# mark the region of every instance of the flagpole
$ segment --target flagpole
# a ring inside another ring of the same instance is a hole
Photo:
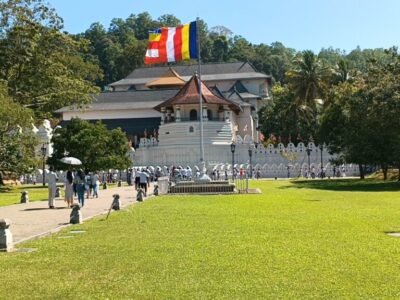
[[[199,92],[200,122],[200,162],[201,166],[200,171],[200,176],[199,180],[204,181],[210,181],[210,179],[206,173],[206,167],[204,149],[204,144],[203,121],[203,106],[201,82],[201,67],[200,44],[199,21],[199,17],[196,20],[197,43],[198,68],[198,80]]]

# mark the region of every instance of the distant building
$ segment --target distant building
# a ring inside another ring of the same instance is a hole
[[[200,115],[198,104],[192,102],[190,111],[176,109],[172,106],[160,107],[160,104],[176,96],[198,70],[198,65],[189,65],[185,66],[138,68],[122,80],[110,84],[111,91],[96,95],[93,103],[84,108],[72,107],[64,107],[55,112],[61,114],[64,123],[74,117],[78,117],[85,120],[95,121],[100,120],[110,129],[120,127],[128,136],[135,148],[139,146],[141,138],[153,136],[158,134],[160,125],[176,118],[176,112],[182,113],[180,122],[192,121]],[[226,104],[206,106],[207,119],[212,122],[225,122],[229,119],[231,131],[230,140],[234,139],[237,134],[243,139],[256,140],[258,136],[256,129],[258,125],[257,111],[268,102],[271,77],[257,71],[251,64],[244,62],[230,63],[206,64],[202,65],[201,79],[215,97],[220,97],[231,104]]]

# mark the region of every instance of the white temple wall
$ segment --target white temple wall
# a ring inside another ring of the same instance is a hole
[[[276,148],[270,145],[266,148],[259,144],[256,149],[253,144],[245,143],[240,141],[236,141],[236,149],[234,155],[235,168],[249,168],[250,159],[249,154],[249,146],[252,150],[252,166],[255,171],[259,170],[261,177],[276,177],[283,178],[290,177],[305,176],[310,170],[316,173],[319,172],[321,165],[321,149],[310,142],[309,146],[311,150],[310,155],[310,166],[308,163],[308,157],[305,144],[300,143],[296,148],[293,144],[289,144],[286,148],[283,144],[278,144]],[[199,144],[186,145],[176,146],[178,145],[160,146],[154,138],[153,143],[149,142],[146,146],[136,149],[134,161],[134,165],[141,166],[147,165],[160,166],[188,166],[192,167],[199,165],[200,149]],[[226,169],[231,173],[232,157],[230,142],[222,144],[205,144],[205,159],[207,163],[207,169],[210,171],[216,168],[222,171]],[[335,167],[329,161],[334,157],[328,153],[326,149],[323,149],[322,156],[322,164],[327,176],[333,176],[334,169],[342,175],[351,176],[359,176],[358,165],[350,164],[345,166]]]

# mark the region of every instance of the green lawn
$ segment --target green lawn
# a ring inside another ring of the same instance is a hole
[[[11,186],[4,187],[0,187],[0,207],[20,203],[21,192],[28,191],[29,195],[29,202],[37,201],[41,201],[48,200],[48,187],[43,187],[41,183],[36,185]],[[117,183],[111,183],[113,184],[108,184],[108,188],[113,188],[117,187]],[[63,186],[61,183],[56,184],[61,188],[62,195],[64,195]],[[102,189],[102,186],[99,187]]]
[[[12,187],[10,186],[4,187],[0,187],[0,207],[15,204],[20,203],[21,192],[28,191],[29,195],[29,201],[42,201],[48,199],[48,188],[44,187],[40,184],[35,185],[28,185]]]
[[[262,188],[263,195],[195,196],[167,196],[155,198],[118,213],[113,213],[107,221],[100,217],[81,225],[72,227],[50,237],[25,243],[18,246],[37,248],[37,252],[0,254],[0,267],[2,278],[0,288],[0,298],[59,299],[259,299],[295,299],[318,298],[343,299],[400,298],[400,238],[388,237],[385,232],[400,231],[400,184],[396,182],[338,180],[334,181],[253,181],[250,186]],[[84,229],[86,234],[70,234],[70,229]],[[59,238],[73,235],[73,238]]]

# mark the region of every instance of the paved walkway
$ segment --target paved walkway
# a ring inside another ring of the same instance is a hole
[[[0,207],[0,219],[8,218],[11,222],[10,230],[13,236],[14,244],[55,232],[69,225],[69,221],[71,209],[66,207],[66,204],[63,199],[56,199],[56,209],[48,209],[48,201],[37,201],[26,204],[18,204],[2,207]],[[118,193],[120,197],[122,208],[138,202],[136,202],[136,192],[134,186],[129,186],[125,186],[103,190],[99,189],[99,198],[93,198],[85,199],[85,206],[81,209],[82,215],[84,221],[98,215],[108,213],[113,199],[112,195]],[[148,190],[148,196],[152,194],[153,188],[152,185]]]

